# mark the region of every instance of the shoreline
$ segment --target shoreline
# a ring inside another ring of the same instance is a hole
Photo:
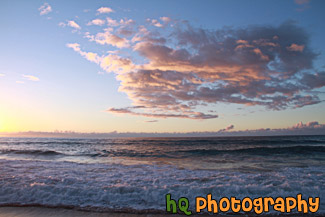
[[[172,214],[161,211],[147,210],[143,212],[137,212],[134,210],[111,210],[101,211],[87,210],[87,208],[57,207],[46,207],[38,205],[12,205],[8,206],[0,206],[0,217],[59,217],[67,217],[71,216],[86,217],[108,217],[106,216],[113,217],[158,217],[169,216],[182,217],[187,216],[184,214]],[[238,214],[211,214],[206,213],[202,214],[194,214],[189,216],[196,217],[209,217],[213,216],[236,217],[242,216],[249,217],[277,217],[281,216],[292,217],[319,217],[324,216],[324,214],[312,213],[305,214],[301,213],[277,214],[262,214],[258,215],[253,213],[251,214],[244,213]]]

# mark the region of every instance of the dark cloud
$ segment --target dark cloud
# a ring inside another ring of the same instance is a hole
[[[230,130],[234,129],[234,125],[230,125],[225,128],[218,131],[219,133],[224,132],[230,131]]]
[[[159,121],[157,120],[148,120],[143,122],[150,123],[154,123]]]
[[[124,40],[120,47],[124,46],[124,42],[133,49],[134,55],[144,57],[143,61],[138,62],[126,56],[110,55],[101,57],[97,60],[103,69],[117,74],[116,78],[120,81],[120,91],[125,92],[135,105],[142,106],[141,111],[134,111],[134,109],[108,109],[109,112],[144,116],[158,118],[166,118],[170,117],[200,119],[217,118],[214,112],[207,113],[197,112],[198,106],[206,106],[218,103],[226,103],[241,104],[249,106],[261,106],[273,110],[280,110],[298,108],[319,103],[321,102],[316,89],[325,86],[325,72],[314,69],[313,62],[319,55],[310,48],[310,38],[308,32],[291,21],[286,22],[278,26],[265,25],[261,26],[250,26],[243,28],[233,28],[227,27],[215,30],[192,27],[188,22],[175,22],[168,18],[161,18],[167,23],[173,22],[174,28],[167,27],[151,29],[152,19],[150,25],[134,27],[138,33],[127,34],[130,38]],[[105,37],[106,42],[113,35],[109,33]],[[79,51],[83,56],[88,57],[87,52]],[[153,23],[158,25],[158,19]]]
[[[178,118],[197,119],[208,119],[215,118],[219,117],[217,115],[213,115],[205,114],[201,112],[195,112],[175,113],[152,113],[136,112],[136,111],[125,108],[119,108],[121,109],[115,108],[111,108],[107,110],[107,112],[121,114],[128,114],[138,116],[150,117],[157,118]]]
[[[174,105],[183,103],[197,105],[204,103],[214,103],[221,102],[251,105],[261,105],[276,110],[300,107],[321,102],[317,95],[307,95],[305,91],[325,86],[322,80],[318,81],[316,77],[321,77],[324,73],[317,73],[313,66],[313,61],[318,55],[309,48],[309,36],[306,31],[289,21],[277,27],[271,26],[253,26],[241,29],[231,29],[227,28],[215,31],[194,28],[188,25],[178,27],[175,33],[177,48],[145,41],[136,44],[134,50],[149,60],[149,64],[144,67],[148,70],[128,74],[129,78],[133,78],[135,74],[143,78],[137,78],[138,84],[143,83],[151,94],[142,101],[150,104],[161,101],[161,97],[165,95],[165,103]],[[131,89],[127,84],[122,89],[136,93],[140,93],[138,97],[143,96],[144,90],[133,85]],[[144,78],[150,78],[150,83],[143,82],[149,80]],[[159,87],[160,91],[156,90],[152,87]]]

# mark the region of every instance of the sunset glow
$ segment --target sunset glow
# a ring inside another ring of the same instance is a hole
[[[231,7],[232,1],[209,1],[202,5],[195,1],[182,1],[152,4],[147,1],[134,1],[111,2],[95,1],[90,4],[78,2],[77,8],[73,3],[35,1],[31,2],[19,1],[21,7],[16,7],[8,1],[3,1],[1,8],[2,25],[5,33],[0,36],[2,43],[0,74],[1,127],[0,132],[20,132],[35,131],[39,132],[72,131],[83,133],[126,132],[217,132],[233,124],[231,131],[290,128],[299,123],[318,122],[320,127],[325,123],[324,108],[324,89],[325,83],[324,52],[324,15],[320,9],[324,6],[322,1],[307,1],[303,3],[294,1],[258,2],[252,7],[238,1],[236,7]],[[191,4],[180,12],[177,8],[181,8],[185,4]],[[263,10],[268,11],[261,16]]]

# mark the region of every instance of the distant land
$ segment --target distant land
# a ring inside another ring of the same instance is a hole
[[[128,137],[202,137],[243,136],[284,136],[286,135],[290,136],[297,135],[325,135],[325,124],[320,124],[316,121],[312,121],[305,124],[300,122],[295,125],[291,127],[285,128],[277,128],[275,129],[265,128],[250,130],[235,131],[233,124],[223,129],[216,131],[189,132],[167,132],[163,133],[153,132],[118,132],[116,131],[104,133],[85,133],[70,131],[37,132],[36,131],[18,132],[7,132],[0,133],[0,137],[47,137],[70,138],[95,138]]]

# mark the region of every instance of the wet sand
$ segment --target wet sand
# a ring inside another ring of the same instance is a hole
[[[121,213],[108,213],[110,212],[105,213],[93,212],[81,211],[73,209],[55,208],[33,207],[0,207],[0,217],[161,217],[165,216],[174,217],[183,217],[187,215],[171,214],[143,214]],[[213,215],[190,215],[193,217],[208,217],[215,216],[236,217],[243,216],[250,217],[248,216],[271,217],[278,217],[282,216],[291,217],[307,217],[311,216],[316,217],[325,216],[318,214],[303,214],[271,215],[272,214],[258,215],[241,214],[231,215],[225,215],[215,214]]]

